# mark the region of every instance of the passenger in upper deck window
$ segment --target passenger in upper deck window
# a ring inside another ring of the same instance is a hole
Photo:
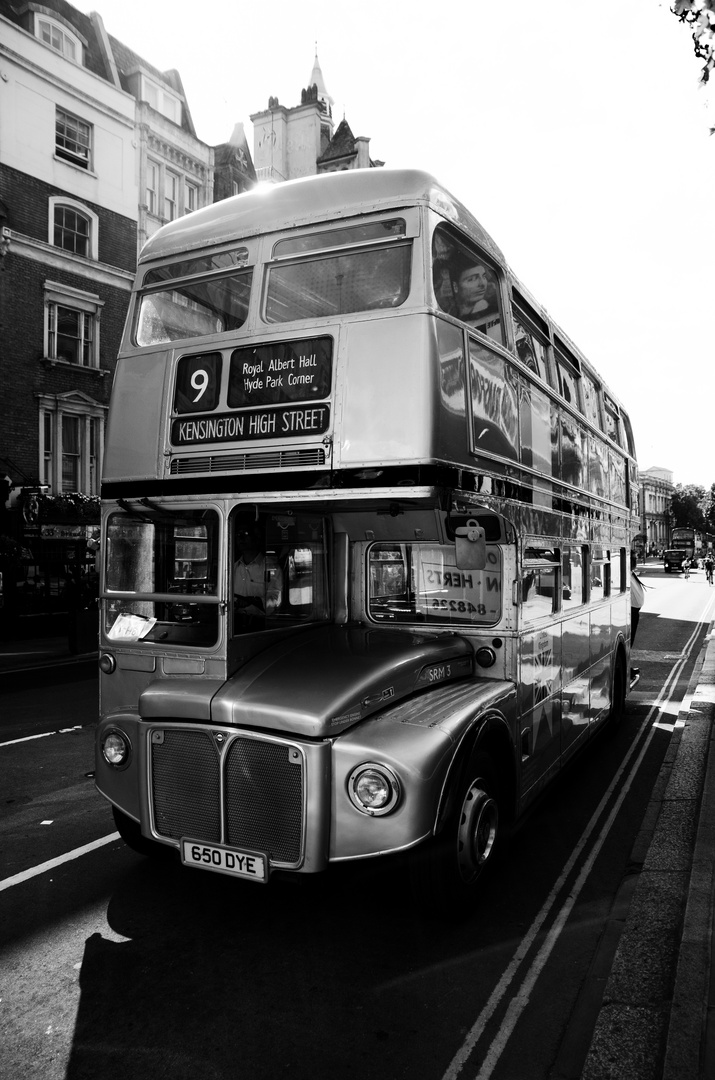
[[[490,316],[498,313],[498,290],[494,272],[482,263],[477,262],[473,264],[462,265],[452,277],[452,285],[455,297],[458,317],[471,325],[481,326]]]

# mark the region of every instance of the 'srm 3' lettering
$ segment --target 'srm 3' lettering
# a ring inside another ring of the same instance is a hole
[[[436,668],[430,669],[428,677],[429,681],[439,681],[446,678],[449,678],[451,674],[451,665],[446,665]]]

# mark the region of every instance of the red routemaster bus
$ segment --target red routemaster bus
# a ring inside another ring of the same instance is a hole
[[[375,168],[307,178],[229,198],[162,227],[141,252],[112,393],[102,487],[101,711],[95,778],[127,843],[147,855],[176,852],[184,864],[266,884],[275,870],[312,874],[337,862],[404,853],[425,896],[437,901],[471,900],[503,837],[568,760],[623,709],[629,685],[629,553],[637,522],[636,460],[628,415],[585,357],[511,272],[498,248],[467,209],[428,173]]]

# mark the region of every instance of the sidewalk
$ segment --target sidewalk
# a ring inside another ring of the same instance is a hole
[[[715,1075],[715,972],[712,967],[715,873],[715,644],[712,625],[689,685],[690,707],[681,713],[632,856],[630,871],[614,904],[614,921],[625,911],[625,920],[605,983],[601,1007],[583,1072],[578,1080],[711,1080]]]
[[[97,650],[79,653],[70,653],[68,636],[55,636],[43,638],[30,638],[26,640],[0,641],[0,675],[16,673],[30,669],[46,669],[80,662],[97,655]]]

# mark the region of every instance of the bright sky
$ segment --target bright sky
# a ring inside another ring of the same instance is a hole
[[[623,0],[606,4],[588,0],[371,0],[306,4],[283,0],[239,4],[225,0],[73,0],[79,10],[100,12],[107,30],[157,68],[179,70],[199,139],[213,145],[228,140],[236,122],[243,121],[253,151],[252,114],[266,109],[271,95],[287,107],[296,106],[311,74],[316,44],[327,91],[333,97],[336,126],[344,114],[354,134],[370,137],[370,154],[390,166],[426,168],[467,205],[497,243],[516,274],[589,358],[631,415],[641,468],[656,466],[672,470],[675,483],[715,483],[715,344],[715,200],[715,89],[703,91],[688,29],[670,13],[668,0]]]

